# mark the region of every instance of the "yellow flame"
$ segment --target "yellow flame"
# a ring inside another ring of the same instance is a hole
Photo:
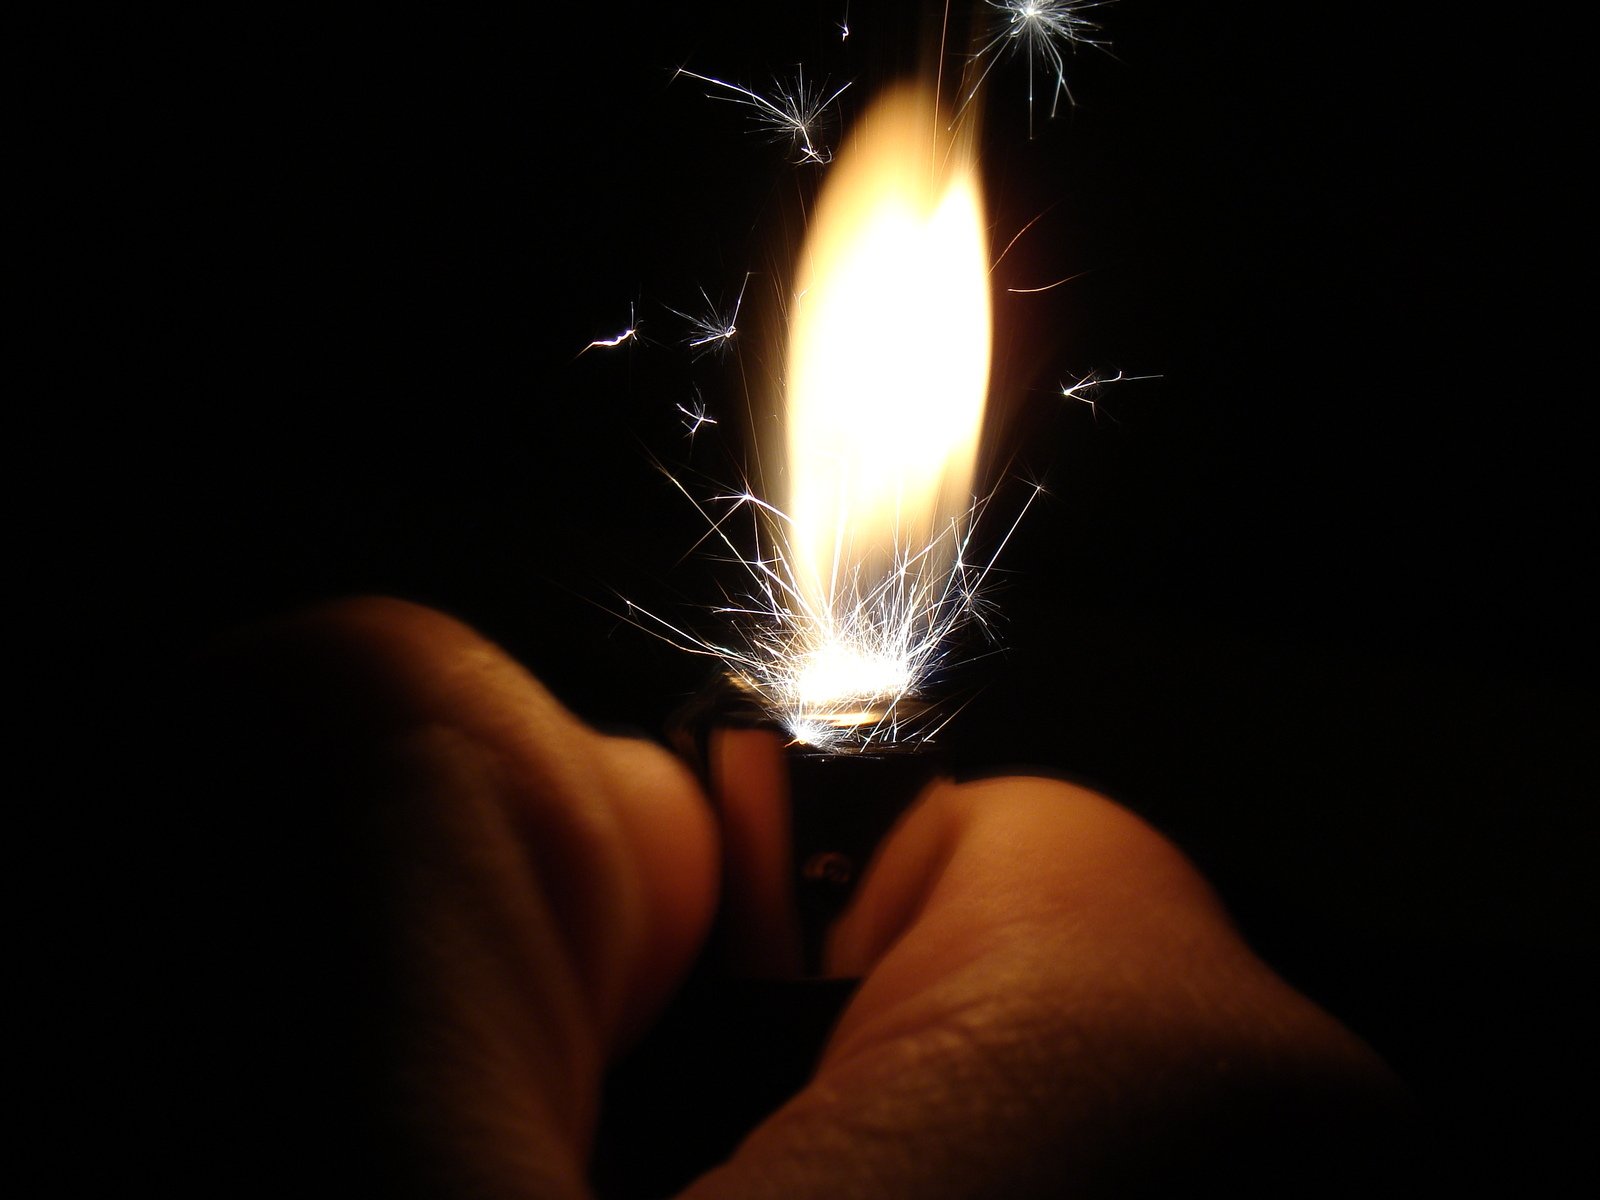
[[[917,572],[933,578],[946,568],[955,542],[941,534],[968,509],[992,348],[987,249],[978,175],[970,154],[948,137],[933,100],[913,89],[899,89],[879,100],[858,125],[833,166],[813,220],[798,273],[787,357],[787,452],[791,566],[811,630],[796,681],[800,699],[813,704],[905,690],[905,666],[892,645],[860,644],[839,618],[913,558]]]

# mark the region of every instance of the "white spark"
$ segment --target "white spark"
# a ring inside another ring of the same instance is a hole
[[[961,103],[963,112],[998,61],[1005,53],[1025,55],[1028,65],[1029,132],[1032,137],[1036,69],[1041,67],[1053,78],[1050,117],[1056,117],[1062,96],[1070,103],[1075,103],[1066,80],[1065,55],[1082,46],[1104,48],[1110,43],[1096,36],[1102,26],[1083,14],[1115,0],[983,0],[995,12],[991,38],[970,57],[973,64],[982,64],[981,72]]]
[[[598,339],[590,342],[578,352],[578,357],[596,348],[615,348],[635,339],[637,335],[637,323],[634,304],[630,303],[630,315],[628,327],[613,337]]]
[[[684,344],[697,355],[726,349],[738,332],[737,321],[743,298],[750,276],[747,272],[730,312],[721,314],[703,287],[700,291],[704,306],[704,315],[695,315],[668,307],[668,311],[689,323],[690,333]]]
[[[1035,287],[1020,288],[1016,287],[1007,287],[1007,292],[1015,294],[1036,294],[1051,290],[1082,277],[1087,272],[1079,271],[1047,284]]]
[[[739,85],[681,68],[676,73],[725,90],[733,95],[713,95],[709,98],[736,103],[751,110],[757,126],[782,140],[790,140],[797,154],[796,162],[825,164],[832,160],[832,151],[818,141],[825,110],[851,85],[847,83],[824,98],[825,84],[819,87],[807,87],[802,68],[797,68],[796,82],[791,89],[775,78],[771,98]]]
[[[1127,376],[1121,369],[1114,377],[1103,378],[1093,372],[1084,375],[1076,383],[1069,385],[1058,385],[1061,397],[1086,404],[1097,423],[1099,418],[1098,400],[1100,391],[1106,386],[1122,382],[1129,382],[1161,378],[1160,375]]]
[[[701,428],[706,425],[717,425],[718,421],[710,416],[698,388],[695,397],[689,406],[682,404],[675,405],[678,411],[683,414],[685,426],[691,441]]]
[[[808,602],[794,565],[788,516],[748,489],[699,501],[675,475],[663,473],[707,521],[707,537],[721,543],[746,579],[712,611],[727,630],[725,638],[704,637],[627,601],[628,620],[684,651],[713,658],[781,724],[795,742],[827,750],[879,750],[930,740],[951,717],[924,703],[928,685],[951,661],[959,635],[973,626],[987,635],[992,604],[986,599],[995,562],[1043,486],[1034,485],[998,545],[981,563],[972,561],[973,537],[995,492],[981,498],[926,545],[896,545],[891,568],[875,581],[866,579],[859,569],[835,581],[824,610]],[[742,547],[729,527],[740,513],[749,516],[748,545]]]

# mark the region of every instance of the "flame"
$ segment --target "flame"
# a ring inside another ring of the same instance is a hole
[[[812,223],[798,272],[787,354],[786,466],[788,475],[789,563],[806,627],[792,675],[793,700],[808,706],[898,697],[913,689],[927,633],[918,623],[933,614],[959,549],[960,538],[945,535],[967,514],[990,366],[991,326],[987,247],[977,168],[966,146],[948,136],[935,103],[923,92],[904,87],[881,98],[859,123],[832,168]]]

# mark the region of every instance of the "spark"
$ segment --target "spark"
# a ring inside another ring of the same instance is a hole
[[[1007,287],[1007,292],[1017,294],[1035,294],[1048,291],[1082,277],[1087,272],[1079,271],[1042,286],[1025,288]]]
[[[717,425],[718,421],[708,415],[708,410],[697,387],[695,398],[688,407],[680,403],[675,406],[684,418],[684,423],[691,443],[700,429],[706,425]]]
[[[1050,117],[1055,118],[1063,95],[1070,105],[1075,102],[1066,80],[1065,54],[1074,52],[1079,45],[1104,49],[1108,42],[1096,36],[1102,26],[1083,14],[1115,0],[983,0],[995,13],[991,37],[971,57],[972,63],[984,65],[961,105],[963,112],[1001,57],[1008,53],[1025,55],[1028,66],[1029,135],[1033,135],[1033,112],[1036,98],[1035,73],[1038,68],[1053,78]]]
[[[750,276],[747,272],[730,312],[722,314],[704,289],[699,289],[704,305],[704,315],[699,316],[668,307],[668,311],[689,323],[690,333],[684,344],[697,355],[709,352],[725,350],[737,334],[737,321],[743,298]]]
[[[606,349],[618,347],[637,338],[637,323],[634,304],[630,303],[630,315],[628,327],[613,337],[598,339],[590,342],[577,353],[579,357],[591,350],[599,348]]]
[[[1015,233],[1001,252],[990,264],[990,271],[991,275],[1023,236],[1056,205],[1052,204],[1037,214],[1026,223]]]
[[[717,660],[730,678],[772,713],[794,742],[829,751],[883,750],[931,739],[951,718],[921,703],[931,680],[953,663],[958,641],[969,629],[991,637],[991,576],[1007,543],[1044,487],[1035,483],[992,552],[975,559],[975,536],[996,492],[977,498],[961,516],[923,545],[897,544],[890,569],[871,581],[858,569],[836,580],[824,608],[807,600],[790,542],[790,518],[748,487],[701,501],[680,479],[662,467],[663,474],[706,520],[707,538],[719,543],[744,580],[711,610],[723,634],[712,638],[668,621],[627,599],[625,619],[683,651]],[[744,545],[733,526],[741,514],[750,520]]]
[[[844,7],[843,16],[837,26],[840,31],[842,42],[848,40],[850,35],[849,18],[849,5],[847,1]]]
[[[817,140],[822,127],[825,110],[852,85],[848,82],[824,98],[826,83],[816,87],[807,86],[802,68],[797,68],[796,80],[792,88],[775,78],[771,98],[734,83],[680,68],[676,73],[724,90],[732,95],[713,95],[709,98],[735,103],[752,111],[756,125],[781,140],[789,139],[797,155],[796,163],[826,164],[832,160],[832,151]]]
[[[627,619],[682,650],[714,659],[727,679],[799,743],[837,751],[873,750],[929,740],[949,718],[928,699],[955,658],[964,631],[989,634],[993,615],[986,586],[1000,551],[980,553],[974,537],[994,493],[967,504],[990,369],[991,316],[982,207],[974,167],[965,154],[944,165],[926,151],[941,149],[940,114],[926,93],[903,88],[886,96],[853,136],[854,150],[835,167],[817,207],[793,290],[806,298],[791,314],[781,407],[787,437],[781,479],[789,496],[782,509],[750,486],[708,496],[662,470],[705,522],[701,545],[729,560],[719,602],[699,621],[669,622],[629,603]]]
[[[1097,423],[1099,418],[1099,394],[1104,387],[1117,383],[1156,379],[1161,375],[1150,375],[1128,376],[1119,369],[1115,377],[1103,378],[1093,372],[1085,374],[1076,383],[1069,385],[1058,385],[1060,394],[1063,398],[1077,401],[1087,405]]]

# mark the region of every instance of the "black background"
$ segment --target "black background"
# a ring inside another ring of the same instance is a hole
[[[1002,654],[959,681],[977,693],[947,734],[948,753],[962,765],[1038,764],[1093,782],[1148,816],[1202,862],[1266,957],[1375,1044],[1426,1100],[1462,1168],[1523,1179],[1553,1169],[1590,1106],[1560,1096],[1586,1081],[1576,979],[1593,934],[1579,869],[1593,838],[1587,765],[1595,729],[1585,572],[1592,547],[1581,296],[1578,252],[1570,31],[1534,15],[1489,30],[1437,6],[1166,5],[1128,0],[1101,11],[1114,54],[1081,51],[1068,62],[1077,105],[1029,124],[1022,62],[1002,63],[986,83],[983,152],[995,248],[1039,216],[994,274],[997,288],[1074,281],[1039,295],[996,294],[995,474],[1048,485],[1004,555]],[[878,84],[928,65],[938,14],[857,0],[841,43],[841,4],[606,4],[489,23],[456,15],[338,24],[259,16],[173,30],[112,75],[132,135],[108,168],[104,241],[127,266],[103,297],[137,345],[114,418],[96,524],[112,533],[140,648],[165,654],[234,624],[342,593],[383,591],[441,606],[496,638],[589,720],[652,730],[705,679],[708,667],[619,620],[619,593],[675,619],[711,598],[716,567],[690,554],[703,525],[650,462],[726,484],[742,464],[737,414],[776,374],[776,306],[819,175],[673,70],[678,65],[758,86],[804,61],[809,79],[857,80],[839,107],[855,113]],[[735,293],[752,271],[736,354],[691,359],[671,311]],[[1161,378],[1105,388],[1096,408],[1059,397],[1060,383],[1118,371]],[[688,441],[676,411],[697,389],[720,425]],[[578,351],[626,325],[634,304],[641,340],[619,350]]]

